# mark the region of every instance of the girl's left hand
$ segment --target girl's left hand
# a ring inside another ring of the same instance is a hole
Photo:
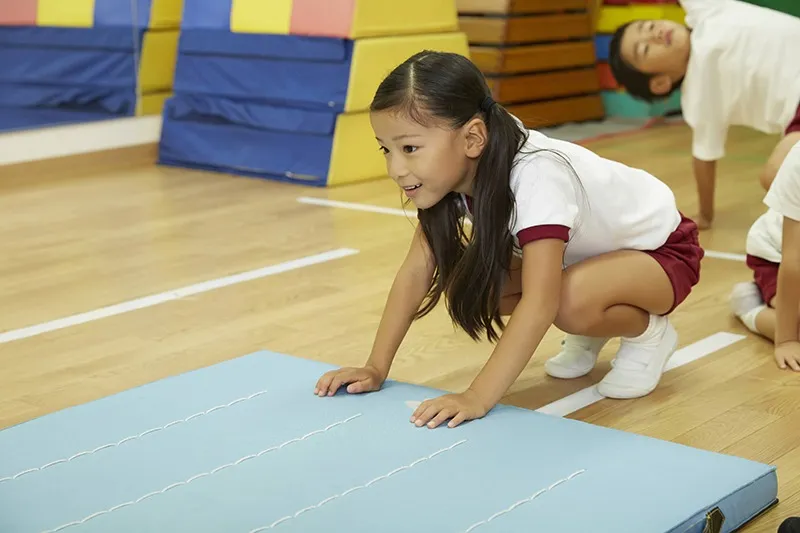
[[[477,394],[469,390],[459,394],[448,394],[432,400],[426,400],[416,409],[411,418],[411,422],[420,427],[427,424],[428,428],[435,428],[445,421],[452,418],[448,424],[449,428],[455,427],[465,421],[484,417],[488,411],[484,406]]]

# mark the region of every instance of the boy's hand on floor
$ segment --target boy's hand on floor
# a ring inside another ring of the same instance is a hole
[[[775,347],[774,355],[778,366],[782,369],[790,368],[795,371],[800,372],[800,342],[794,341],[782,343]]]

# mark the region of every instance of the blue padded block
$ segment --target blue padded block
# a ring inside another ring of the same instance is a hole
[[[611,39],[613,35],[605,34],[597,34],[594,39],[596,55],[597,61],[608,61],[609,56],[610,44]]]
[[[259,36],[252,35],[245,39],[223,32],[216,32],[218,43],[208,31],[201,34],[205,39],[185,31],[181,38],[174,85],[175,94],[202,94],[274,104],[343,111],[348,90],[353,43],[337,39],[315,39],[302,37],[269,35]]]
[[[280,59],[287,60],[303,60],[333,62],[342,62],[349,61],[352,54],[353,42],[342,39],[286,35],[234,33],[227,31],[204,29],[182,29],[179,42],[179,52],[185,54],[231,56]]]
[[[43,107],[39,108],[8,108],[0,106],[0,132],[24,131],[36,128],[72,124],[84,123],[112,119],[121,116],[100,112],[85,111],[78,109],[52,108]]]
[[[136,27],[143,29],[149,28],[150,24],[151,12],[153,0],[134,0],[115,0],[95,0],[95,8],[94,27],[117,27],[126,28],[130,34],[134,13],[136,16]],[[214,0],[205,2],[211,4],[218,4],[218,1]]]
[[[777,494],[775,470],[767,465],[512,407],[499,406],[485,418],[456,428],[420,429],[409,423],[411,408],[406,403],[440,395],[441,391],[389,381],[378,393],[318,398],[311,393],[318,377],[332,366],[264,351],[151,384],[0,431],[0,529],[5,533],[58,530],[67,533],[167,531],[254,533],[264,531],[309,533],[318,531],[498,533],[512,531],[649,533],[701,533],[706,511],[718,506],[726,517],[722,530],[729,533],[774,502]]]
[[[159,164],[214,170],[319,186],[324,185],[328,173],[333,143],[333,129],[336,114],[242,103],[220,98],[200,98],[177,95],[166,102],[159,149]]]
[[[47,27],[22,27],[0,26],[0,50],[8,46],[71,49],[115,50],[119,51],[132,52],[134,33],[130,28],[69,28]],[[137,42],[142,42],[144,31],[136,31]]]
[[[232,8],[232,0],[184,0],[183,5],[183,12],[181,26],[182,31],[191,29],[206,28],[224,30],[228,31],[230,28],[230,20]]]
[[[135,64],[133,54],[129,52],[109,50],[70,49],[46,48],[9,45],[0,47],[0,81],[16,83],[27,83],[69,85],[92,85],[98,87],[131,87],[135,85]]]

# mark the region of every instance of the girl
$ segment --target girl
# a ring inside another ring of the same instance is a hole
[[[770,208],[750,227],[747,239],[747,264],[754,272],[754,281],[736,284],[731,295],[732,310],[748,329],[773,341],[775,345],[774,355],[779,368],[800,371],[800,140],[790,150],[763,202]]]
[[[370,356],[363,368],[341,368],[321,376],[314,391],[320,396],[333,395],[344,385],[350,394],[378,390],[388,375],[394,355],[413,320],[429,313],[444,296],[451,319],[477,341],[484,333],[497,347],[468,390],[422,403],[410,419],[418,426],[435,427],[448,420],[451,427],[487,414],[523,370],[551,324],[568,333],[560,354],[546,362],[547,373],[558,378],[574,378],[591,372],[601,348],[610,337],[623,337],[613,368],[599,384],[599,392],[614,399],[644,396],[656,388],[666,363],[677,346],[677,334],[665,316],[684,300],[698,280],[701,256],[696,225],[678,212],[671,189],[648,173],[600,157],[584,148],[530,131],[492,99],[483,75],[467,58],[456,54],[425,51],[414,55],[391,72],[378,89],[371,106],[371,123],[387,163],[388,173],[418,209],[419,222],[408,253],[394,280]],[[465,229],[464,215],[473,221],[470,237]]]

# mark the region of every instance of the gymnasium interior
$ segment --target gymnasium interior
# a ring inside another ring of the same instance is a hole
[[[484,417],[455,428],[416,428],[408,419],[421,401],[468,387],[493,350],[455,328],[443,304],[412,325],[395,359],[388,380],[378,392],[319,398],[312,392],[319,376],[330,369],[363,365],[371,350],[389,290],[419,221],[388,172],[369,122],[369,105],[382,78],[404,59],[426,48],[469,56],[486,77],[494,99],[531,129],[585,146],[604,157],[647,170],[670,186],[682,212],[692,217],[699,210],[692,169],[691,130],[682,119],[680,91],[652,105],[632,97],[616,82],[607,62],[611,34],[624,23],[643,18],[684,21],[685,11],[675,0],[0,0],[0,286],[0,533],[311,532],[775,533],[800,513],[800,375],[777,367],[771,342],[752,333],[731,313],[728,297],[734,284],[753,278],[744,258],[749,226],[766,210],[757,176],[779,138],[742,127],[732,128],[718,171],[714,227],[699,233],[705,254],[700,282],[671,318],[680,342],[656,390],[640,399],[616,400],[599,396],[595,385],[608,371],[619,341],[609,342],[591,374],[571,381],[551,378],[543,362],[559,351],[563,333],[553,326],[500,404]],[[800,17],[796,0],[744,0]]]

